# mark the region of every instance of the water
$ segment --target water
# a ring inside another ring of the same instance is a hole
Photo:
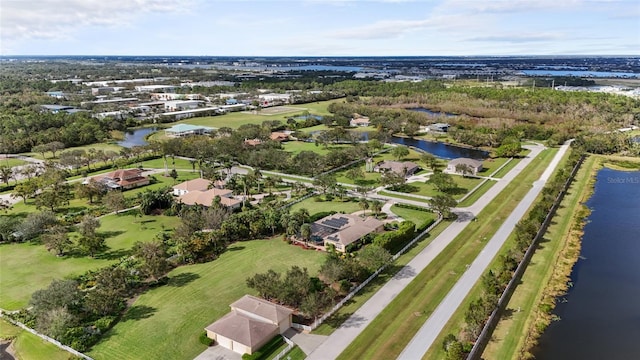
[[[519,72],[523,74],[531,76],[564,76],[587,77],[603,77],[626,78],[640,78],[640,74],[636,73],[624,72],[612,72],[594,71],[572,70],[552,70],[532,69],[530,70],[523,70]]]
[[[459,116],[459,115],[451,113],[445,112],[432,111],[432,110],[420,107],[418,108],[410,108],[409,110],[427,113],[428,114],[434,116],[438,116],[451,117],[455,117]]]
[[[488,157],[488,153],[486,151],[461,147],[440,142],[435,142],[418,139],[398,137],[391,137],[390,142],[407,146],[412,146],[423,150],[441,158],[448,159],[453,159],[463,157],[475,159],[484,159]]]
[[[141,128],[125,132],[125,138],[117,143],[119,145],[126,148],[130,148],[136,146],[143,146],[148,144],[145,138],[150,133],[157,131],[157,128]]]
[[[589,360],[640,359],[640,235],[640,172],[628,172],[603,169],[598,172],[595,192],[587,204],[593,211],[585,228],[582,243],[581,256],[573,270],[571,277],[573,284],[565,298],[566,302],[561,299],[554,312],[562,319],[552,323],[542,336],[535,354],[537,359],[554,360],[574,359]]]

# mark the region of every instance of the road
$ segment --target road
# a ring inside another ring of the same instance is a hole
[[[459,217],[417,255],[337,329],[314,351],[308,355],[307,360],[324,360],[337,358],[344,350],[398,294],[448,246],[485,206],[486,206],[521,172],[545,149],[543,145],[530,145],[526,148],[531,150],[530,154],[519,162],[514,168],[495,184],[470,207],[466,208],[458,208],[454,211]],[[401,199],[393,199],[399,202],[406,202]]]
[[[487,268],[517,224],[534,202],[569,147],[568,143],[561,147],[539,179],[533,183],[532,187],[508,217],[478,256],[431,315],[400,355],[399,360],[421,359],[431,346],[446,324]]]

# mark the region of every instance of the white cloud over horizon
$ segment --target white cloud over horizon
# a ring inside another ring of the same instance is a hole
[[[640,3],[632,0],[344,0],[280,0],[274,1],[240,0],[0,0],[0,55],[26,54],[67,55],[81,54],[124,55],[225,55],[234,56],[327,55],[499,55],[517,52],[531,54],[555,54],[568,51],[583,54],[608,55],[626,48],[630,55],[640,54],[640,23],[634,15],[640,15]]]

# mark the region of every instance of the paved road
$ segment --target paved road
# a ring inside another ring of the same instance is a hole
[[[320,360],[335,359],[406,286],[444,250],[480,211],[488,204],[529,164],[536,159],[544,147],[540,145],[526,147],[532,151],[527,157],[523,159],[507,174],[484,194],[472,207],[455,209],[458,219],[448,227],[404,267],[337,329],[328,337],[326,341],[307,357],[307,360]],[[393,199],[399,202],[405,202],[400,199]]]
[[[400,355],[398,360],[407,360],[420,359],[426,353],[446,324],[487,268],[517,224],[538,196],[570,145],[565,143],[560,149],[539,179],[534,182],[533,186],[508,217],[478,256],[431,315]]]

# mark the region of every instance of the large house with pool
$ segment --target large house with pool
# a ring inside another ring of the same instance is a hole
[[[215,128],[203,126],[199,126],[187,124],[178,124],[171,127],[172,128],[165,129],[165,135],[169,137],[181,137],[193,135],[205,135],[211,133]]]

